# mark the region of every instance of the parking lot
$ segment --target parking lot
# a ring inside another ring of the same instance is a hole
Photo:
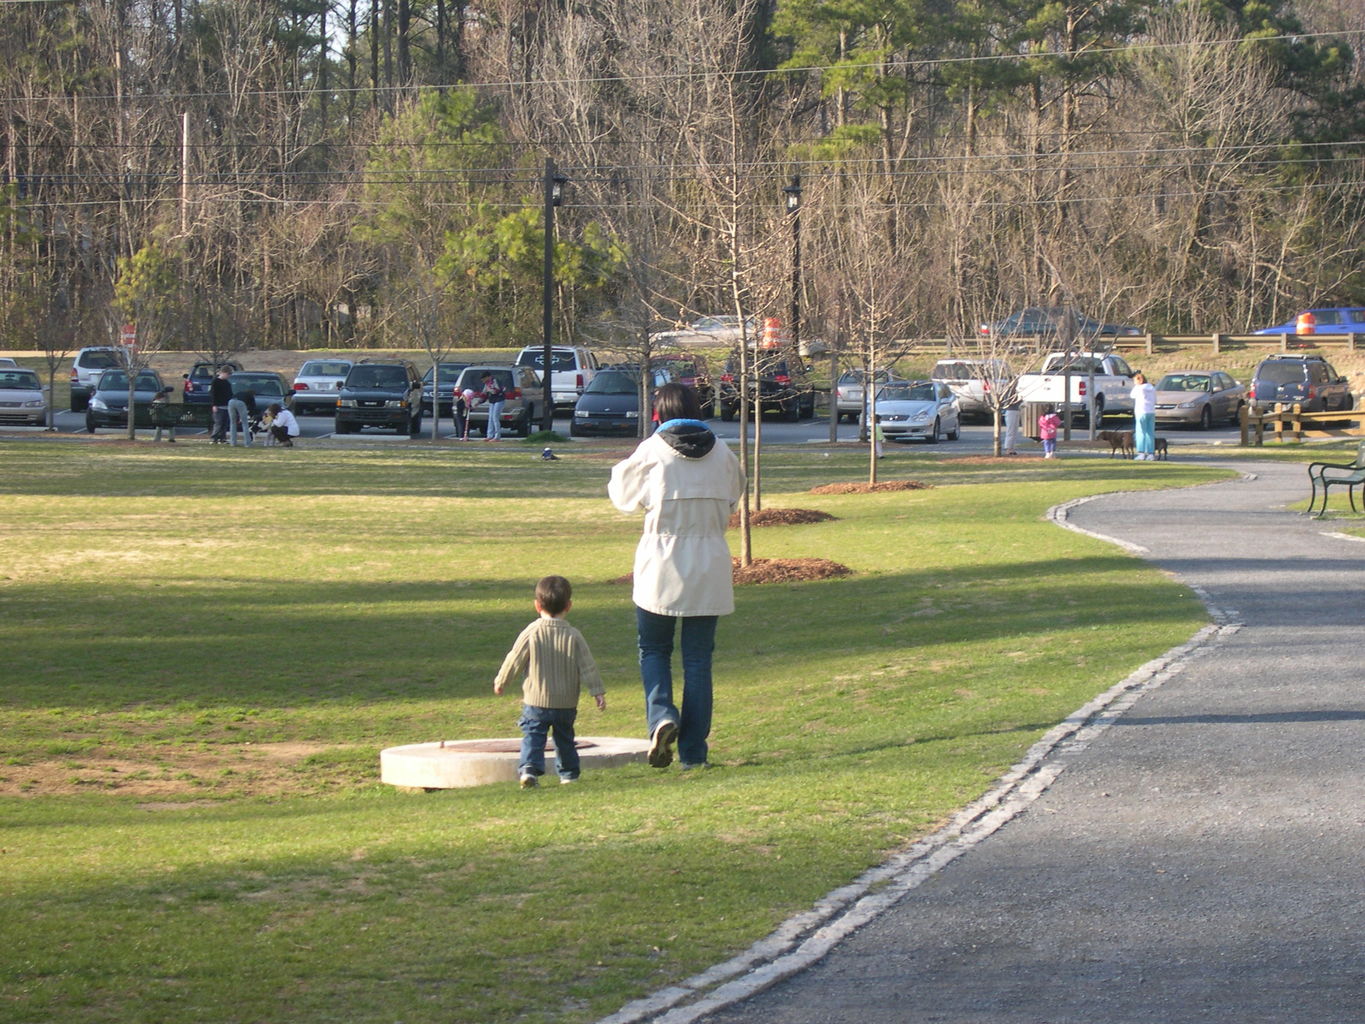
[[[935,447],[921,442],[887,445],[889,453],[927,449],[947,454],[984,455],[992,452],[992,427],[987,424],[965,421],[958,441],[942,441]],[[820,444],[829,442],[829,423],[827,417],[818,414],[814,419],[793,423],[766,418],[762,428],[765,444]],[[367,431],[357,434],[335,435],[333,417],[314,415],[298,416],[303,439],[325,439],[348,444],[386,443],[409,444],[409,437],[391,432]],[[1222,426],[1208,431],[1181,427],[1159,428],[1158,435],[1167,438],[1172,448],[1192,444],[1236,445],[1240,441],[1238,428]],[[566,409],[556,415],[555,429],[566,438],[565,445],[621,445],[622,439],[595,440],[581,439],[568,440],[569,417]],[[85,433],[85,415],[61,409],[55,415],[59,432]],[[711,427],[721,439],[734,443],[739,438],[739,423],[710,420]],[[859,429],[853,424],[840,424],[837,429],[838,443],[856,443]],[[207,440],[207,430],[198,428],[180,428],[177,437],[187,440]],[[456,442],[450,419],[442,419],[437,436],[443,442]],[[5,430],[10,436],[41,434],[44,428],[12,427]],[[1131,421],[1107,420],[1103,428],[1112,430],[1131,429]],[[1089,437],[1088,428],[1073,429],[1073,440],[1086,441]],[[122,436],[123,427],[98,431],[103,436]],[[430,438],[429,421],[423,424],[420,443]],[[1023,455],[1033,451],[1038,446],[1026,441],[1020,450]],[[150,431],[142,430],[140,436],[150,436]],[[516,437],[502,443],[515,443]]]

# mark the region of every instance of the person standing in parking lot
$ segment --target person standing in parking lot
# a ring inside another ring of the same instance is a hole
[[[661,386],[654,401],[661,422],[656,432],[613,468],[608,491],[613,506],[624,512],[645,511],[644,527],[634,558],[633,601],[635,605],[640,669],[644,691],[650,766],[662,768],[672,763],[674,741],[684,769],[706,766],[713,707],[712,658],[718,617],[734,611],[732,559],[725,538],[730,513],[744,494],[746,482],[736,457],[701,420],[700,402],[692,389],[676,382]],[[682,704],[674,703],[671,661],[679,621],[683,678]]]
[[[211,443],[226,443],[228,439],[230,404],[233,399],[233,391],[229,378],[232,371],[227,367],[221,367],[210,384],[210,393],[213,427],[210,437]]]
[[[502,411],[506,398],[506,393],[504,387],[495,374],[490,374],[483,380],[483,389],[484,399],[488,407],[487,425],[485,429],[485,440],[501,441],[501,425],[500,420]]]

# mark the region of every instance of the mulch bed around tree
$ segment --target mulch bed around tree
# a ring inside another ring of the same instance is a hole
[[[748,567],[742,567],[738,558],[732,558],[733,580],[736,585],[745,585],[810,581],[837,578],[853,575],[853,569],[831,560],[817,558],[753,559]],[[610,581],[619,584],[632,584],[633,572]]]
[[[749,524],[754,527],[777,525],[794,525],[830,521],[838,518],[824,511],[805,509],[765,509],[757,511],[750,511]],[[731,515],[728,526],[736,529],[740,523],[738,512]]]
[[[934,485],[911,480],[879,482],[875,484],[848,482],[823,485],[812,488],[810,493],[817,494],[846,494],[927,489]]]

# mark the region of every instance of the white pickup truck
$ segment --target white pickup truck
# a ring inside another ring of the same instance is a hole
[[[1060,415],[1069,404],[1073,416],[1088,419],[1091,399],[1094,403],[1097,422],[1107,415],[1131,414],[1133,407],[1131,393],[1133,372],[1124,359],[1116,354],[1091,352],[1070,354],[1057,351],[1047,356],[1040,371],[1022,375],[1015,386],[1021,402],[1051,404]],[[1066,390],[1068,372],[1070,379],[1070,392]]]

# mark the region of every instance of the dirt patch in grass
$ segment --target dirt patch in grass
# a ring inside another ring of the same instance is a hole
[[[929,489],[934,485],[912,480],[878,482],[874,484],[853,482],[838,483],[821,485],[811,489],[810,494],[849,494]]]
[[[823,511],[806,509],[764,509],[750,513],[749,520],[751,526],[795,525],[832,521],[837,517]],[[740,524],[739,515],[736,513],[731,516],[728,524],[730,528],[737,528]]]
[[[47,796],[94,792],[168,799],[180,797],[270,795],[328,788],[343,780],[354,781],[345,766],[304,765],[305,760],[320,753],[356,749],[355,745],[334,745],[299,743],[268,743],[189,748],[148,747],[145,752],[122,750],[117,758],[94,752],[21,764],[0,765],[0,796]]]

